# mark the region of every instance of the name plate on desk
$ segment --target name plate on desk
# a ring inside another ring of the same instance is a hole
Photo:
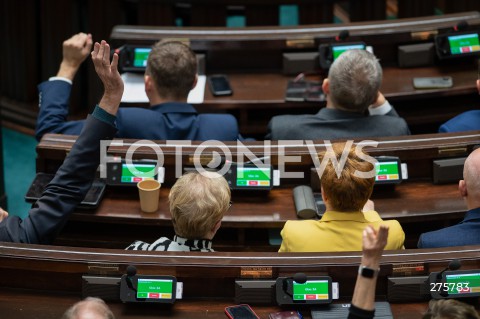
[[[397,276],[405,276],[422,275],[426,273],[425,264],[423,263],[413,263],[409,264],[394,264],[392,268],[392,275]]]
[[[241,267],[241,272],[240,277],[243,278],[272,278],[273,276],[273,272],[272,267]]]

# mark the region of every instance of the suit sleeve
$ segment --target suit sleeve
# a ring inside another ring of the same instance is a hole
[[[272,136],[273,118],[269,121],[267,128],[267,132],[265,136],[264,140],[272,140]]]
[[[86,121],[85,126],[69,154],[51,182],[46,188],[40,199],[35,203],[28,215],[23,221],[16,216],[9,216],[0,223],[0,241],[39,244],[48,244],[52,242],[73,211],[86,195],[93,181],[100,159],[100,140],[111,139],[115,133],[115,127],[89,115]]]
[[[39,105],[40,109],[38,114],[35,135],[37,140],[40,140],[43,135],[47,133],[69,134],[74,135],[79,135],[83,127],[85,120],[75,121],[67,121],[68,111],[68,103],[70,98],[71,88],[71,84],[61,80],[45,81],[38,86],[39,94]]]
[[[418,248],[422,248],[424,247],[423,238],[423,234],[421,234],[418,241],[417,246]]]

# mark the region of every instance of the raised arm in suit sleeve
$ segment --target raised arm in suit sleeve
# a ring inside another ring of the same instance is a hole
[[[39,114],[37,119],[36,134],[37,141],[46,133],[53,133],[79,135],[83,126],[85,120],[77,121],[67,121],[69,99],[73,80],[81,65],[89,55],[92,45],[92,35],[79,32],[62,43],[62,51],[63,58],[56,76],[51,78],[47,81],[42,83],[38,86],[39,94]]]
[[[96,170],[100,161],[100,141],[112,138],[116,131],[114,124],[124,87],[122,79],[118,71],[118,54],[114,53],[110,64],[110,46],[103,40],[101,44],[97,42],[91,54],[95,69],[104,86],[104,94],[99,104],[95,109],[92,116],[88,117],[81,133],[69,154],[53,179],[47,187],[41,197],[34,205],[26,219],[22,220],[15,216],[9,216],[0,223],[0,241],[6,241],[28,243],[51,243],[77,205],[82,201],[92,184]]]
[[[10,216],[0,223],[0,241],[42,244],[51,243],[77,205],[82,201],[92,184],[100,159],[100,140],[112,139],[116,131],[114,127],[96,116],[89,116],[86,121],[82,132],[54,178],[47,187],[41,197],[34,205],[27,217],[22,221],[18,216]]]

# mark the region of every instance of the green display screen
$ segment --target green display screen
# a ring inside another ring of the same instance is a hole
[[[137,298],[148,299],[172,299],[173,293],[173,281],[168,279],[143,279],[139,278],[137,285]]]
[[[300,284],[293,281],[293,301],[328,300],[329,298],[329,280],[308,280],[305,284]]]
[[[375,164],[375,168],[376,172],[375,181],[386,181],[399,180],[400,176],[399,175],[399,169],[398,162],[394,161],[390,162],[378,162]]]
[[[130,165],[123,163],[122,166],[121,183],[137,183],[144,180],[149,179],[153,179],[155,175],[155,164],[138,164]]]
[[[151,50],[151,48],[135,48],[134,51],[134,61],[133,66],[136,67],[146,67],[149,54]]]
[[[357,49],[363,50],[365,49],[365,45],[363,44],[354,44],[350,45],[346,45],[334,46],[332,48],[333,55],[333,59],[335,60],[343,53],[348,50]]]
[[[462,54],[475,52],[480,51],[480,44],[478,34],[469,34],[454,36],[450,36],[448,37],[450,49],[452,55],[457,54]]]
[[[243,187],[270,187],[271,183],[271,168],[245,167],[237,167],[237,173],[236,186]]]
[[[466,274],[447,274],[445,282],[448,287],[448,294],[451,295],[477,294],[480,293],[480,273],[468,273]]]

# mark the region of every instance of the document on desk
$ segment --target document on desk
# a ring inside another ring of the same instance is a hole
[[[144,74],[126,72],[121,75],[124,82],[124,91],[121,102],[124,103],[148,103],[148,99],[144,89]],[[192,90],[190,92],[186,101],[191,104],[199,104],[203,103],[204,99],[204,95],[206,82],[206,75],[199,75],[196,87]]]

